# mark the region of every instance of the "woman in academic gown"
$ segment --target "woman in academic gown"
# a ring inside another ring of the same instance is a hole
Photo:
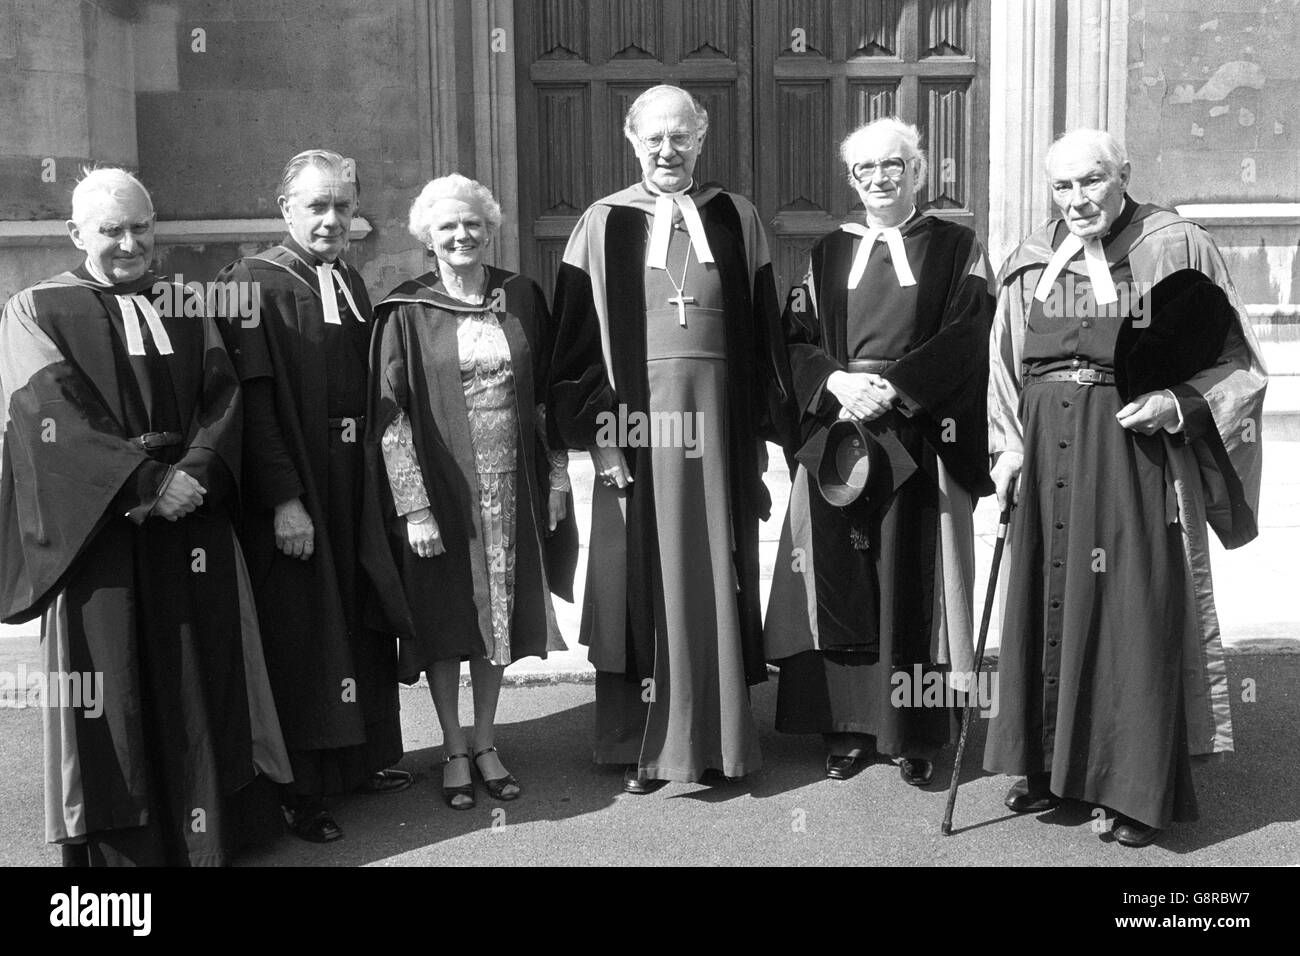
[[[473,767],[494,799],[513,800],[522,793],[518,780],[505,769],[494,745],[494,720],[504,667],[521,658],[563,648],[550,598],[551,589],[570,601],[577,545],[565,451],[547,451],[543,409],[534,392],[546,379],[550,318],[543,294],[531,279],[483,264],[484,256],[501,224],[500,206],[484,186],[455,173],[429,182],[411,206],[409,229],[437,259],[435,270],[400,285],[377,306],[371,350],[371,389],[367,435],[373,529],[383,526],[386,545],[367,549],[371,570],[381,581],[397,574],[405,606],[387,610],[408,626],[409,636],[401,642],[399,677],[411,684],[425,671],[444,735],[443,799],[455,810],[474,807]],[[469,660],[475,716],[470,740],[458,720],[459,666]]]

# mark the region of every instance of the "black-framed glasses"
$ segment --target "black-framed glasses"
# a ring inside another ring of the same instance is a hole
[[[906,169],[906,160],[901,157],[892,157],[877,162],[871,161],[856,163],[851,168],[852,175],[858,182],[868,182],[875,178],[878,169],[890,180],[896,180],[901,179]]]

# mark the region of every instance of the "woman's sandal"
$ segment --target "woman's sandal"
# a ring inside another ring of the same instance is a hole
[[[502,801],[511,801],[516,799],[520,796],[522,791],[517,780],[512,774],[508,773],[503,777],[487,780],[478,764],[478,758],[486,754],[498,751],[496,747],[492,746],[479,751],[474,754],[473,766],[491,796],[495,799]],[[514,792],[508,794],[504,792],[507,786],[512,786],[516,788]]]
[[[476,803],[475,798],[475,789],[471,778],[470,784],[449,787],[444,784],[442,788],[443,799],[447,806],[454,810],[466,810],[473,809]],[[462,758],[469,760],[469,753],[457,753],[443,757],[444,773],[445,777],[445,768],[452,760]],[[468,802],[456,802],[457,797],[469,797]]]

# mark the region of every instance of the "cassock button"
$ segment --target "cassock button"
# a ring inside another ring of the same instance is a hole
[[[1071,366],[1077,368],[1082,364],[1080,360],[1076,358],[1072,360]]]
[[[1063,479],[1057,479],[1055,483],[1057,488],[1062,488],[1066,486],[1066,481]]]
[[[1048,645],[1054,647],[1059,643],[1058,639],[1054,637],[1050,637],[1047,641]]]
[[[1068,440],[1061,440],[1058,442],[1058,446],[1063,449],[1067,448],[1070,443]]]
[[[1055,568],[1061,568],[1063,565],[1063,560],[1057,559],[1052,562],[1052,566]]]
[[[1081,323],[1082,328],[1086,329],[1090,328],[1091,324],[1089,320],[1083,320]]]
[[[1057,530],[1063,530],[1065,527],[1065,523],[1062,521],[1058,521],[1054,523]]]
[[[1070,408],[1072,403],[1068,399],[1062,401],[1062,406],[1065,408]]]
[[[1059,599],[1055,599],[1050,602],[1051,609],[1055,610],[1061,608],[1061,603]]]
[[[1046,683],[1049,685],[1056,685],[1057,679],[1053,676],[1046,676]]]

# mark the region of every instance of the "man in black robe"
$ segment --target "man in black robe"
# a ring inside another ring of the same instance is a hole
[[[231,799],[262,772],[278,783],[291,779],[264,663],[248,578],[229,518],[238,494],[241,411],[235,373],[200,293],[161,280],[149,270],[155,225],[152,203],[140,183],[119,168],[90,172],[74,191],[70,236],[86,257],[83,265],[16,294],[0,318],[0,390],[5,424],[0,483],[0,620],[14,624],[42,615],[47,840],[62,845],[66,865],[218,865],[225,862],[235,830]]]
[[[999,708],[989,727],[984,768],[1024,776],[1005,797],[1008,808],[1023,813],[1046,811],[1068,797],[1114,810],[1114,840],[1126,846],[1148,846],[1171,821],[1196,819],[1190,757],[1224,754],[1233,748],[1228,686],[1210,578],[1207,534],[1212,527],[1227,548],[1242,546],[1256,536],[1262,452],[1259,431],[1266,378],[1255,336],[1217,248],[1203,228],[1163,208],[1136,202],[1126,194],[1131,171],[1121,146],[1104,130],[1076,130],[1062,136],[1047,153],[1049,183],[1061,216],[1033,231],[1004,264],[990,345],[989,444],[1000,505],[1015,491],[1017,504],[1008,534],[1007,599],[1001,634]],[[1169,289],[1165,281],[1212,292],[1185,315],[1148,311]],[[1213,349],[1196,354],[1209,330],[1211,311],[1224,315]],[[1139,332],[1144,326],[1165,336],[1155,348]]]
[[[993,308],[988,263],[970,228],[916,211],[913,198],[926,173],[917,129],[891,116],[864,126],[845,139],[840,154],[864,206],[866,223],[850,222],[817,242],[806,278],[791,294],[784,316],[802,446],[774,572],[765,630],[767,657],[782,667],[775,726],[784,733],[822,733],[827,746],[827,776],[847,780],[874,752],[897,758],[903,781],[921,787],[931,781],[934,754],[949,738],[951,691],[968,689],[973,675],[974,503],[990,491],[986,447],[987,340]],[[818,461],[802,462],[809,450],[819,459],[831,423],[845,419],[863,423],[864,434],[853,438],[889,448],[893,463],[887,484],[840,507],[828,502],[818,490]]]
[[[707,132],[708,116],[688,92],[664,85],[643,93],[628,111],[624,129],[642,166],[644,180],[593,204],[574,228],[558,278],[555,305],[557,329],[549,402],[560,445],[590,450],[601,481],[594,489],[590,553],[581,635],[597,671],[596,762],[626,765],[625,790],[645,794],[670,780],[693,781],[710,771],[737,778],[758,769],[761,760],[747,687],[765,679],[759,594],[758,523],[771,507],[761,476],[766,466],[765,437],[776,437],[771,409],[783,381],[784,355],[766,240],[755,209],[745,198],[693,181],[693,171]]]
[[[360,788],[370,792],[395,792],[411,785],[408,772],[386,769],[403,755],[397,693],[395,637],[369,615],[378,606],[360,563],[359,530],[363,501],[363,441],[371,308],[361,276],[342,259],[359,193],[354,163],[331,151],[308,149],[285,166],[279,203],[290,233],[280,245],[233,263],[218,276],[224,335],[245,393],[244,469],[246,498],[240,534],[256,587],[268,662],[296,779],[285,795],[286,818],[293,832],[311,842],[328,842],[343,835],[324,802],[323,796]],[[247,294],[256,301],[256,309],[239,308]]]

